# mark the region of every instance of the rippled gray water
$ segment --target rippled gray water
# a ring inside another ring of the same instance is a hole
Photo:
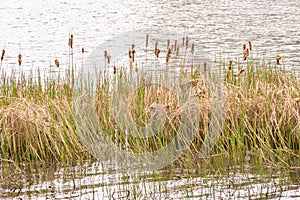
[[[79,165],[69,166],[68,168],[55,166],[50,164],[45,166],[36,167],[22,166],[23,172],[11,166],[2,165],[0,169],[1,174],[6,176],[2,178],[0,185],[0,198],[18,199],[163,199],[167,200],[178,199],[300,199],[300,189],[299,185],[300,177],[300,173],[299,169],[280,170],[275,172],[272,168],[266,168],[263,173],[257,168],[250,165],[234,166],[230,167],[226,170],[223,165],[220,169],[216,166],[210,170],[199,168],[192,170],[183,170],[179,168],[162,170],[155,172],[143,171],[132,173],[128,170],[117,170],[116,165],[107,162],[102,164],[96,163],[84,163]],[[228,164],[226,160],[221,161]]]
[[[54,59],[59,59],[62,66],[68,66],[68,49],[67,40],[70,32],[74,33],[74,56],[78,66],[81,62],[81,48],[85,47],[87,57],[97,45],[117,34],[136,29],[147,28],[163,28],[189,35],[196,42],[197,46],[210,53],[212,57],[221,55],[222,58],[240,58],[242,54],[242,44],[251,40],[254,48],[254,52],[257,57],[268,56],[272,61],[277,53],[282,56],[285,65],[294,68],[299,67],[300,37],[300,14],[300,7],[298,1],[285,0],[279,1],[264,0],[258,1],[247,0],[243,1],[214,0],[210,1],[190,0],[167,1],[145,0],[138,1],[134,0],[121,1],[117,0],[104,1],[76,0],[67,1],[57,0],[32,0],[28,1],[2,0],[0,7],[0,47],[5,47],[7,53],[2,65],[7,68],[17,64],[17,56],[20,51],[23,56],[23,64],[26,68],[37,67],[48,67],[54,65]],[[103,52],[99,52],[99,56],[103,56]]]

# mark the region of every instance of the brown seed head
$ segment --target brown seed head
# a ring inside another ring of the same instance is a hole
[[[244,45],[243,43],[243,50],[245,50],[247,48],[245,43]]]
[[[155,51],[155,54],[157,58],[159,57],[160,49],[157,48]]]
[[[232,70],[232,64],[233,60],[231,58],[228,62],[228,69],[229,71]]]
[[[275,56],[278,66],[280,64],[281,56],[277,54],[276,57]]]
[[[82,54],[84,54],[84,48],[82,48]]]
[[[249,50],[252,51],[252,44],[250,40],[249,43]]]
[[[247,60],[249,53],[249,51],[247,47],[243,52],[243,56],[244,60]]]
[[[129,48],[128,55],[130,60],[132,57],[132,52]]]
[[[150,35],[146,34],[146,49],[148,46],[149,36]]]
[[[55,63],[56,67],[59,67],[59,62],[56,58],[55,60]]]
[[[194,42],[191,47],[191,53],[194,54],[194,45],[195,47]]]
[[[3,49],[2,52],[1,59],[1,63],[3,61],[5,53],[5,49]]]
[[[204,68],[205,73],[207,70],[207,63],[206,60],[203,64]]]
[[[189,40],[190,40],[188,36],[186,36],[186,50],[188,48],[189,44]]]
[[[22,55],[20,54],[18,54],[18,59],[19,67],[21,65],[22,61]]]
[[[238,71],[238,72],[234,74],[235,77],[239,77],[245,70],[244,68]]]
[[[104,58],[106,59],[108,55],[107,51],[105,49],[104,54]]]

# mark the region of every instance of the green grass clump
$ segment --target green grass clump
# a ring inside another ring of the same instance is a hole
[[[0,120],[1,126],[0,130],[1,142],[1,158],[5,160],[24,161],[30,161],[34,160],[41,161],[59,161],[63,160],[67,161],[84,158],[87,154],[76,133],[75,125],[72,113],[72,90],[69,85],[55,81],[46,81],[42,85],[39,81],[33,82],[32,79],[26,81],[23,78],[17,81],[2,76],[2,84],[0,87],[1,94],[0,99]]]
[[[225,74],[224,83],[226,96],[225,117],[222,132],[216,145],[210,153],[211,156],[224,155],[237,160],[244,156],[245,152],[260,161],[275,164],[279,162],[289,165],[289,158],[299,157],[300,118],[300,81],[294,74],[283,72],[269,65],[264,64],[255,64],[249,62],[241,74],[234,74],[232,70],[223,70]],[[41,84],[41,77],[35,81],[22,78],[17,81],[4,76],[0,88],[0,113],[1,159],[6,159],[19,161],[30,160],[37,160],[41,161],[50,160],[58,161],[63,160],[68,161],[92,157],[82,141],[83,136],[76,131],[76,124],[74,119],[73,106],[74,90],[82,90],[83,86],[74,89],[74,77],[69,77],[66,81],[56,80],[48,80]],[[155,151],[167,145],[178,132],[181,113],[178,98],[166,87],[150,84],[144,79],[139,76],[128,76],[124,70],[120,70],[117,74],[104,76],[99,80],[94,102],[92,106],[96,111],[99,123],[109,139],[121,149],[135,153],[147,151]],[[151,110],[158,105],[162,105],[166,112],[166,122],[155,136],[150,138],[142,138],[130,136],[116,123],[112,110],[111,98],[117,83],[121,81],[127,81],[141,86],[132,94],[126,108],[132,121],[137,125],[142,126],[151,124]],[[197,156],[205,138],[206,131],[210,125],[210,121],[212,113],[211,97],[205,77],[210,76],[212,80],[215,74],[200,69],[199,71],[179,75],[185,84],[190,85],[198,99],[200,120],[199,131],[195,134],[191,147],[180,159],[193,161]],[[93,89],[88,80],[77,81],[86,84],[87,90],[93,93]],[[161,77],[160,82],[166,81],[165,77]]]

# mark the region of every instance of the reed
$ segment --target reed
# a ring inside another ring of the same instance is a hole
[[[225,69],[226,63],[221,63],[227,73],[223,81],[227,93],[225,122],[218,142],[211,152],[211,156],[224,155],[237,160],[247,152],[247,159],[251,156],[250,163],[258,160],[275,165],[280,164],[289,165],[289,159],[296,157],[299,161],[300,114],[300,81],[294,74],[280,71],[276,65],[254,62],[249,57],[247,67],[241,68],[242,62],[228,60],[228,70]],[[74,121],[73,112],[74,85],[74,77],[70,76],[65,80],[48,80],[43,83],[39,80],[43,77],[38,77],[37,81],[21,79],[15,81],[3,75],[1,80],[0,91],[0,113],[1,159],[6,159],[19,161],[30,160],[36,160],[40,161],[51,160],[57,161],[79,159],[92,157],[82,143]],[[115,65],[113,75],[105,74],[98,80],[96,92],[95,103],[98,119],[105,134],[122,149],[134,152],[153,151],[164,147],[178,132],[178,126],[181,114],[177,99],[168,89],[158,85],[150,85],[151,81],[140,76],[133,76]],[[149,138],[140,138],[127,136],[125,132],[118,127],[113,116],[110,103],[112,92],[115,88],[115,83],[127,81],[136,85],[141,85],[132,96],[128,106],[128,111],[136,124],[143,125],[151,123],[155,108],[159,103],[166,110],[167,120],[155,137]],[[198,99],[200,114],[199,132],[194,135],[194,139],[190,149],[185,152],[178,161],[183,163],[194,162],[203,143],[212,113],[211,94],[205,76],[214,79],[215,74],[210,72],[210,65],[205,61],[202,69],[198,69],[193,72],[180,75],[184,83],[192,87]],[[162,76],[159,81],[167,84],[173,78]],[[168,63],[172,53],[171,47],[167,51],[166,59]],[[159,56],[158,42],[155,42],[155,57]],[[129,56],[134,57],[134,45],[129,51]],[[110,64],[110,56],[106,50],[104,56]],[[90,87],[88,76],[80,82],[85,82]],[[185,44],[181,47],[186,49],[188,38],[184,38]],[[177,51],[175,55],[179,54],[179,45],[176,43]],[[248,50],[245,45],[243,50]],[[91,92],[94,88],[88,88]],[[234,70],[239,72],[233,74]],[[192,66],[183,66],[189,68]]]

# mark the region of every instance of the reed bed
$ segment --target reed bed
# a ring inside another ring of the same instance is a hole
[[[218,142],[210,153],[210,156],[216,156],[223,155],[238,161],[244,160],[245,156],[254,162],[259,161],[273,164],[282,163],[286,165],[291,165],[289,160],[295,158],[299,160],[300,150],[299,146],[300,128],[300,80],[294,74],[280,70],[277,66],[279,61],[276,56],[277,64],[257,63],[248,58],[249,50],[244,48],[244,59],[243,63],[230,59],[227,67],[224,60],[221,64],[221,71],[226,74],[222,80],[225,86],[226,99],[225,122]],[[24,161],[28,160],[45,161],[69,161],[93,157],[82,140],[82,136],[76,130],[76,124],[74,119],[73,106],[74,90],[74,77],[72,73],[66,80],[48,80],[41,84],[41,76],[35,81],[22,78],[16,81],[4,75],[1,80],[0,92],[0,116],[1,160]],[[102,129],[109,139],[122,149],[132,152],[155,151],[165,146],[178,132],[178,126],[181,114],[179,105],[176,98],[168,89],[158,85],[149,84],[143,79],[132,76],[120,68],[112,74],[104,74],[98,83],[94,106]],[[110,102],[114,84],[121,81],[128,80],[141,85],[131,97],[127,109],[136,125],[144,125],[151,124],[152,110],[158,105],[162,105],[167,114],[166,118],[161,130],[152,138],[140,138],[128,136],[118,125],[114,119]],[[192,87],[199,103],[200,117],[199,131],[195,134],[192,145],[179,160],[179,162],[189,160],[191,164],[197,160],[199,152],[204,140],[206,131],[209,126],[212,112],[211,97],[205,77],[209,76],[213,77],[215,73],[209,73],[209,67],[206,62],[201,68],[180,74],[185,83]],[[88,90],[92,90],[89,82],[86,78],[77,82],[86,83]],[[167,64],[171,58],[172,50],[168,48],[166,59]],[[134,45],[128,53],[134,63]],[[190,39],[186,36],[182,42],[187,46]],[[160,51],[156,45],[154,54],[158,57]],[[192,44],[192,53],[194,53],[195,44]],[[174,49],[178,50],[175,43]],[[56,65],[60,65],[57,60]]]

